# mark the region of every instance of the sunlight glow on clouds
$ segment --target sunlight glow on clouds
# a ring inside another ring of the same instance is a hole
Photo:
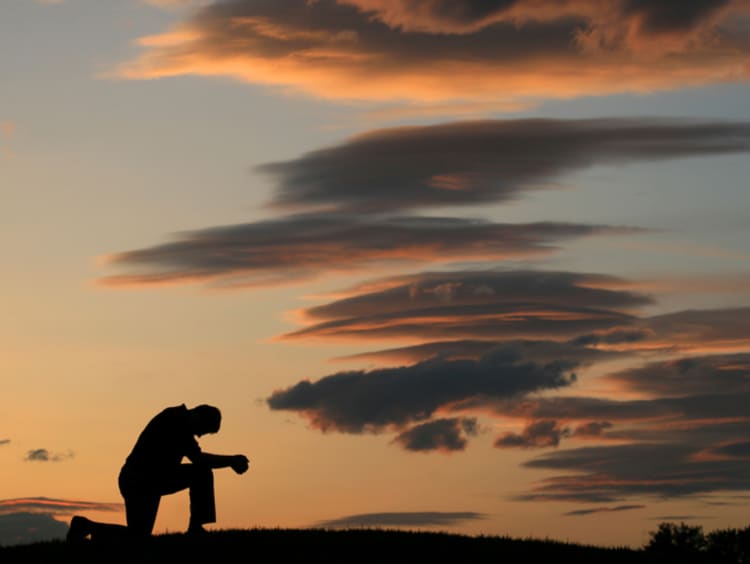
[[[185,33],[182,41],[159,47],[159,36],[144,39],[151,44],[138,59],[122,65],[116,73],[127,78],[154,78],[187,74],[210,76],[228,75],[244,81],[282,87],[322,97],[341,99],[436,101],[455,100],[488,101],[652,91],[692,85],[748,79],[750,8],[747,0],[693,1],[676,4],[661,0],[648,3],[626,0],[603,3],[593,0],[528,0],[485,2],[407,1],[399,0],[293,0],[283,3],[270,0],[238,0],[212,3],[164,34]]]

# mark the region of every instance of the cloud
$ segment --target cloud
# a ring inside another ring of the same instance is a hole
[[[46,449],[41,448],[28,451],[24,460],[32,462],[58,462],[73,458],[75,454],[71,452],[63,453],[52,453]]]
[[[488,340],[455,340],[430,342],[417,345],[360,353],[336,358],[335,361],[366,361],[378,363],[414,363],[436,357],[447,359],[476,359],[499,345],[498,341]],[[514,347],[527,359],[539,362],[551,362],[555,360],[568,360],[580,365],[586,365],[615,358],[621,355],[617,352],[593,348],[574,342],[519,340],[504,342]]]
[[[0,500],[0,515],[6,515],[18,513],[41,513],[53,515],[68,516],[81,511],[99,511],[114,512],[123,510],[123,505],[119,503],[110,503],[94,502],[78,500],[69,500],[43,497],[30,497],[26,498],[17,498]]]
[[[257,170],[274,178],[277,184],[273,202],[276,206],[296,208],[323,208],[354,211],[389,210],[508,201],[522,197],[525,193],[553,185],[564,175],[596,165],[619,164],[750,151],[750,123],[735,123],[665,119],[606,118],[577,120],[532,119],[474,121],[375,130],[330,147],[314,151],[292,160],[261,165]]]
[[[497,438],[494,444],[496,448],[527,448],[554,447],[558,446],[562,437],[572,434],[568,428],[562,427],[554,420],[540,420],[533,422],[526,426],[521,434],[511,433],[506,433]]]
[[[613,427],[612,423],[608,421],[592,421],[590,422],[584,423],[576,427],[573,432],[573,436],[578,437],[601,437],[604,431]]]
[[[623,505],[612,507],[601,507],[575,510],[564,513],[564,516],[583,516],[600,513],[605,513],[626,511],[645,508],[646,506],[642,505],[633,504],[629,505]]]
[[[512,347],[500,347],[476,360],[429,360],[410,366],[363,371],[340,372],[323,378],[315,382],[304,380],[289,388],[275,391],[266,401],[272,410],[295,411],[309,420],[312,426],[320,430],[351,433],[380,432],[415,422],[426,422],[437,411],[459,401],[477,397],[500,398],[520,397],[531,392],[569,386],[576,377],[570,373],[576,366],[569,362],[538,364],[523,361]],[[403,446],[424,444],[428,437],[447,425],[444,423],[412,430],[398,441]],[[467,423],[463,422],[463,431],[467,432]]]
[[[118,503],[105,503],[58,499],[42,497],[31,497],[0,500],[0,546],[9,546],[19,544],[25,544],[64,538],[68,528],[67,524],[58,519],[68,517],[75,513],[82,511],[95,511],[118,512],[123,510],[123,505]]]
[[[669,498],[719,492],[750,491],[750,480],[748,476],[750,460],[722,460],[708,461],[691,459],[691,454],[699,447],[699,443],[691,442],[690,433],[683,433],[683,440],[666,443],[639,443],[609,446],[601,446],[553,451],[525,463],[525,467],[548,470],[566,470],[572,473],[548,477],[522,499],[545,500],[589,500],[593,497],[611,501],[633,496],[643,496]]]
[[[67,533],[68,525],[57,520],[52,515],[44,514],[19,512],[10,514],[0,514],[0,547],[35,543],[45,541],[63,539]]]
[[[655,335],[654,343],[667,347],[671,346],[681,350],[693,350],[709,352],[741,351],[750,349],[750,307],[728,308],[704,310],[687,310],[651,317],[645,320],[642,324]]]
[[[556,450],[527,461],[525,467],[566,473],[548,476],[519,498],[526,500],[609,502],[632,497],[676,497],[719,492],[738,492],[750,490],[750,443],[747,439],[750,429],[748,376],[750,372],[750,353],[681,358],[668,361],[658,361],[609,375],[601,383],[618,384],[620,394],[636,399],[611,399],[573,396],[528,398],[521,402],[496,401],[491,405],[497,416],[532,421],[528,428],[542,421],[548,421],[546,429],[553,438],[567,435],[555,435],[555,430],[578,423],[569,438],[602,438],[617,443]],[[481,401],[474,400],[473,404],[457,405],[453,408],[476,413]]]
[[[424,511],[422,512],[404,512],[370,513],[346,516],[336,519],[318,522],[315,527],[334,528],[379,527],[428,527],[456,525],[466,521],[479,520],[487,518],[484,514],[473,512],[444,512]]]
[[[581,334],[631,324],[637,319],[628,311],[651,302],[647,296],[622,290],[608,290],[605,285],[619,283],[617,278],[591,274],[565,272],[520,270],[516,271],[464,271],[425,273],[382,280],[354,291],[351,296],[304,310],[303,317],[312,324],[285,335],[284,339],[320,338],[331,339],[352,339],[403,338],[424,340],[443,339],[495,340],[542,339],[567,340]]]
[[[1,440],[0,441],[0,446],[6,445],[10,443],[11,442],[10,439],[3,439]]]
[[[572,0],[539,0],[533,1],[501,0],[338,0],[356,6],[392,27],[413,31],[443,33],[471,33],[501,22],[513,22],[519,24],[530,21],[542,22],[577,16],[588,19],[593,25],[618,24],[624,28],[637,26],[636,32],[643,34],[655,34],[690,31],[712,22],[715,17],[727,17],[727,7],[742,8],[742,2],[732,2],[728,0],[700,0],[684,1],[677,4],[668,1],[618,0],[604,4],[591,1]],[[615,17],[622,18],[619,22],[606,20]]]
[[[442,262],[454,260],[497,260],[541,255],[554,251],[558,242],[577,237],[637,232],[628,228],[561,223],[504,224],[481,220],[443,217],[378,217],[358,215],[321,215],[291,216],[245,224],[212,228],[185,233],[177,241],[148,248],[111,255],[105,259],[109,266],[135,269],[136,273],[107,276],[99,281],[102,286],[141,286],[198,282],[205,282],[217,287],[255,286],[298,281],[335,272],[351,272],[358,269],[388,265]]]
[[[291,0],[281,3],[274,0],[236,0],[211,3],[161,34],[140,39],[143,54],[114,71],[120,77],[143,79],[183,75],[230,76],[240,80],[333,99],[436,101],[508,101],[661,90],[686,86],[748,79],[747,58],[750,47],[746,32],[749,7],[746,0],[693,1],[683,2],[624,0],[603,3],[592,0],[528,0],[484,2],[454,0]]]
[[[716,355],[697,357],[687,357],[667,361],[650,363],[642,367],[633,368],[610,375],[609,380],[620,384],[631,390],[643,392],[659,397],[685,397],[716,394],[750,394],[750,354]]]
[[[461,451],[465,449],[468,442],[465,436],[475,436],[478,431],[477,418],[442,418],[414,426],[398,435],[393,441],[407,450],[414,451],[440,451],[448,453],[455,451]]]

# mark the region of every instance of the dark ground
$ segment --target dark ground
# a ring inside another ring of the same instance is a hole
[[[568,562],[579,564],[600,563],[604,564],[668,562],[642,551],[625,548],[605,548],[542,540],[526,540],[503,537],[472,537],[452,534],[363,529],[350,530],[288,529],[218,530],[196,539],[180,534],[158,535],[141,545],[125,544],[107,544],[88,542],[82,545],[71,545],[58,541],[11,547],[0,548],[0,564],[47,562],[63,563],[174,562],[179,560],[210,563],[218,562],[343,563],[363,563],[424,562],[432,560],[455,563],[494,562],[506,564],[519,563],[526,564]]]

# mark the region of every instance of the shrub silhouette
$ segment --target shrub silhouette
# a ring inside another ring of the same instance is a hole
[[[670,562],[704,562],[714,564],[750,564],[750,526],[740,529],[733,528],[716,530],[705,535],[701,526],[691,526],[684,523],[679,524],[664,522],[659,525],[657,530],[651,533],[651,539],[645,548],[646,552]]]
[[[645,550],[670,559],[670,561],[695,562],[699,561],[700,557],[707,549],[706,539],[701,526],[691,526],[683,522],[679,524],[664,522],[659,524],[658,529],[651,533],[651,538]]]
[[[707,554],[710,561],[733,563],[734,564],[750,564],[750,526],[743,529],[726,529],[714,531],[708,534],[706,538],[707,544]]]

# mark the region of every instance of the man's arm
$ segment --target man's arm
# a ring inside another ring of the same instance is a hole
[[[221,455],[201,452],[197,459],[192,461],[197,464],[203,464],[215,469],[229,467],[233,469],[237,474],[241,474],[247,471],[249,467],[249,462],[247,457],[241,454],[231,455]]]

